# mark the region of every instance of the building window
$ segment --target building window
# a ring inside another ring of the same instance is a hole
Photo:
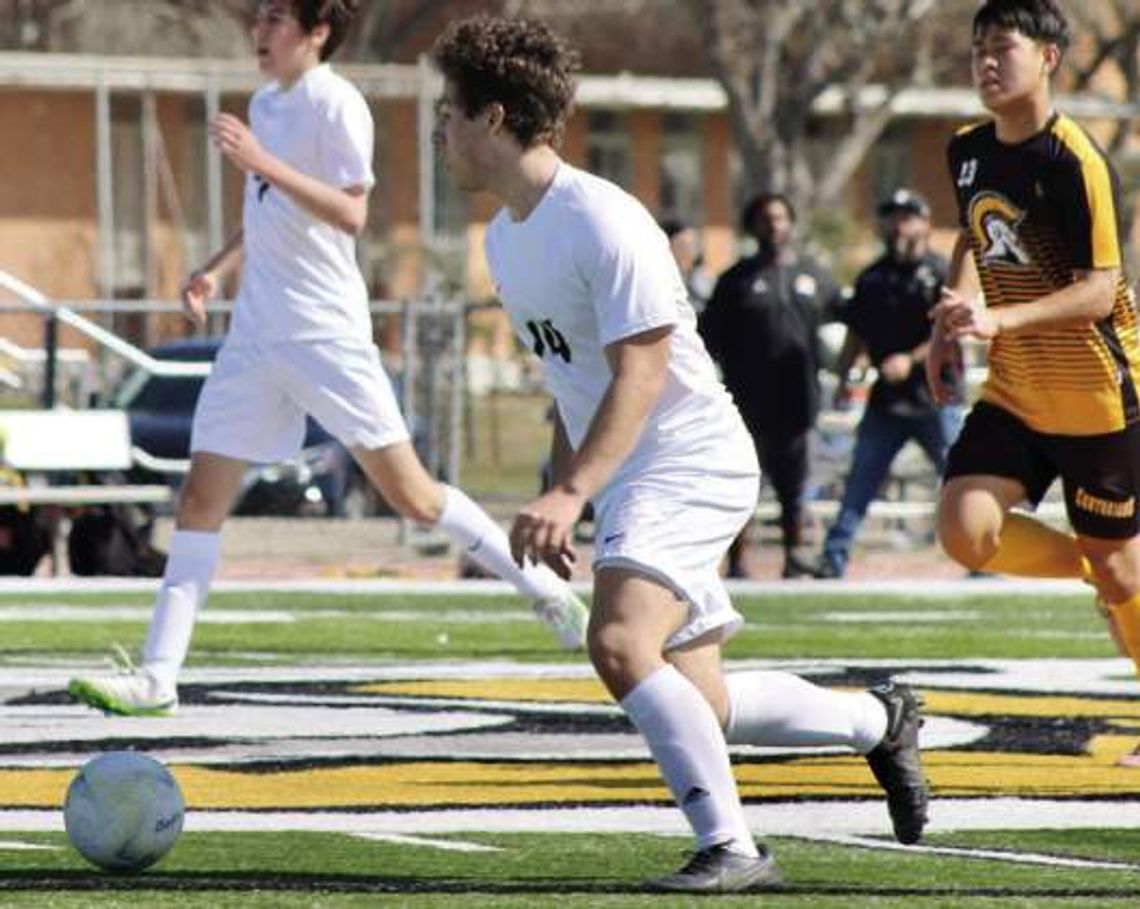
[[[592,110],[588,112],[587,167],[591,172],[627,189],[631,188],[632,166],[631,140],[626,116],[620,112],[609,110]]]
[[[674,218],[694,226],[703,225],[702,147],[699,118],[691,114],[670,112],[662,117],[662,132],[660,182],[660,201],[661,217]]]

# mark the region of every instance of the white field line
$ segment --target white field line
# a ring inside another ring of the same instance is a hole
[[[400,844],[418,847],[426,847],[440,850],[467,853],[503,852],[503,848],[456,840],[444,840],[400,834],[366,833],[354,833],[353,836],[364,839]]]
[[[851,581],[845,579],[824,581],[753,581],[730,580],[725,583],[731,594],[750,595],[780,594],[808,597],[854,595],[878,593],[930,599],[952,598],[960,600],[971,596],[1000,594],[1065,595],[1090,592],[1090,587],[1077,580],[1036,580],[1005,578],[966,579],[921,579]],[[279,591],[325,594],[484,595],[501,597],[517,593],[509,583],[492,580],[410,580],[405,579],[315,580],[293,580],[276,581],[216,581],[210,589],[220,592]],[[6,578],[0,579],[0,594],[39,594],[69,592],[154,592],[161,582],[153,579],[83,578]],[[591,585],[583,580],[571,585],[580,593],[589,592]]]
[[[0,623],[29,622],[56,622],[102,623],[110,621],[150,622],[154,608],[138,606],[90,606],[74,604],[50,603],[51,604],[10,606],[0,604]],[[290,624],[307,615],[304,611],[241,609],[223,609],[205,609],[197,615],[197,621],[210,624]]]
[[[846,835],[834,836],[809,836],[800,837],[811,841],[878,850],[960,857],[1020,864],[1079,869],[1140,871],[1140,864],[1070,858],[1038,853],[964,848],[960,847],[941,847],[918,845],[907,845],[871,837]]]
[[[654,806],[586,808],[553,808],[546,806],[533,809],[462,809],[423,811],[335,812],[276,811],[272,812],[188,811],[185,829],[193,831],[299,831],[422,836],[461,833],[640,833],[685,836],[690,832],[682,814],[672,807]],[[998,830],[1140,829],[1140,811],[1123,802],[1107,801],[1026,800],[1006,797],[994,799],[943,799],[932,802],[929,833]],[[760,836],[818,837],[823,836],[890,836],[890,824],[884,804],[878,800],[852,802],[749,804],[744,807],[749,827]],[[0,832],[61,831],[64,825],[60,810],[0,810]]]
[[[37,843],[15,840],[4,840],[0,842],[0,852],[7,851],[63,851],[64,847],[47,844]]]
[[[458,609],[428,610],[379,608],[373,611],[360,610],[299,609],[293,610],[271,609],[233,609],[210,607],[198,613],[197,621],[209,624],[289,624],[305,620],[345,620],[410,623],[427,621],[460,624],[486,624],[533,621],[535,615],[529,610],[504,607],[494,609]],[[12,606],[0,604],[0,623],[25,622],[105,622],[110,621],[149,622],[153,613],[152,607],[116,605],[90,606],[75,604],[52,603]]]

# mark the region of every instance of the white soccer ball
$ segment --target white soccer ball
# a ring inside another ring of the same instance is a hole
[[[86,859],[105,870],[123,872],[139,871],[153,864],[170,850],[182,830],[184,815],[184,800],[177,782],[166,767],[152,758],[135,752],[119,751],[102,754],[84,765],[69,786],[64,806],[65,827],[70,841]]]

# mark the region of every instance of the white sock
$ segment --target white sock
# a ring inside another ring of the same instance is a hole
[[[725,734],[728,743],[779,746],[812,746],[845,745],[864,755],[873,749],[886,734],[887,716],[884,705],[871,694],[838,692],[818,686],[790,673],[774,671],[751,671],[726,674],[726,681],[729,694],[729,718]]]
[[[502,528],[479,506],[458,488],[444,484],[445,502],[438,526],[458,545],[463,547],[467,555],[483,568],[514,585],[519,592],[533,600],[561,594],[565,588],[564,582],[551,570],[544,565],[530,565],[521,569],[511,556],[509,540]]]
[[[220,533],[176,530],[172,538],[162,585],[159,590],[144,650],[142,668],[153,676],[162,687],[174,687],[180,670],[186,658],[197,613],[204,603],[220,558]]]
[[[755,843],[748,829],[733,777],[723,734],[711,707],[693,684],[673,667],[667,665],[640,682],[620,703],[643,736],[671,792],[694,831],[699,849],[726,842],[732,842],[732,848],[750,855],[757,855]]]

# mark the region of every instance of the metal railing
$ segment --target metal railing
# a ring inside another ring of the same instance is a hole
[[[401,320],[399,366],[388,372],[396,384],[403,413],[427,466],[436,476],[458,483],[462,448],[464,363],[467,315],[471,307],[462,302],[439,299],[424,299],[412,301],[373,301],[368,305],[374,318],[398,316]],[[182,309],[171,301],[125,301],[115,300],[55,301],[17,277],[0,270],[0,287],[19,302],[0,303],[0,314],[34,313],[45,318],[44,347],[26,349],[5,338],[1,354],[28,367],[43,366],[43,388],[40,404],[46,409],[58,407],[57,374],[60,359],[76,362],[86,355],[84,350],[59,348],[59,325],[70,327],[100,350],[112,354],[133,369],[158,377],[204,377],[210,373],[211,363],[158,359],[86,315],[111,316],[123,314],[178,317]],[[136,448],[135,457],[139,466],[175,473],[185,470],[184,462],[156,458]],[[207,308],[208,314],[228,317],[233,308],[231,303],[212,303]]]

